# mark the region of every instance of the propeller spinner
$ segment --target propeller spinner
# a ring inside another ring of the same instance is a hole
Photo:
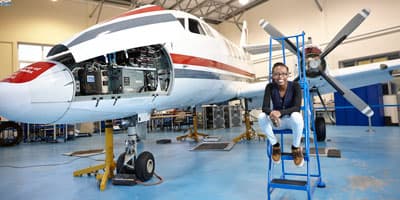
[[[326,66],[325,57],[348,37],[365,19],[369,15],[370,11],[367,9],[363,9],[348,22],[337,34],[329,43],[323,51],[315,46],[310,46],[304,49],[307,67],[307,71],[306,73],[307,77],[314,77],[321,76],[334,88],[350,103],[366,116],[371,117],[374,113],[370,107],[361,99],[357,95],[347,88],[337,80],[331,76],[326,73]],[[273,37],[278,38],[284,37],[284,35],[269,23],[262,19],[260,21],[260,25],[267,33]],[[293,53],[296,54],[302,55],[296,47],[290,40],[286,39],[287,40],[278,40],[283,46]]]

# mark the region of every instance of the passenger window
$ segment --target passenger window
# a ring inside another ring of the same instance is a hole
[[[206,35],[199,22],[193,19],[190,19],[189,17],[189,28],[190,32],[203,35]]]

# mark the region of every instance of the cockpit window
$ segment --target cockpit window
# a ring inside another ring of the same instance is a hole
[[[209,35],[211,37],[215,37],[211,30],[208,26],[209,25],[207,25],[203,23],[202,24],[204,28],[207,33],[207,35]]]
[[[205,32],[198,21],[189,18],[189,28],[190,32],[203,35],[206,35]]]
[[[177,18],[181,25],[185,28],[184,18]]]

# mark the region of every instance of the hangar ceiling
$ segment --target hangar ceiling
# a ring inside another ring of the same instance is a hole
[[[97,3],[95,10],[91,13],[100,12],[101,14],[101,9],[104,4],[109,4],[126,7],[132,9],[144,5],[151,4],[155,5],[159,5],[167,9],[181,10],[202,18],[209,23],[218,24],[225,21],[229,21],[235,23],[237,26],[244,12],[260,4],[269,1],[267,0],[248,0],[248,3],[244,5],[240,5],[239,0],[85,0],[88,1]]]

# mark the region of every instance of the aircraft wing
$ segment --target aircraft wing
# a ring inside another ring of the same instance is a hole
[[[259,44],[247,45],[243,45],[242,47],[244,51],[249,53],[250,54],[255,55],[260,54],[264,54],[270,52],[270,48],[269,44],[263,43],[265,44]],[[280,44],[272,44],[271,50],[274,51],[282,50],[282,45]],[[305,44],[311,44],[311,42],[310,41],[306,41]],[[301,44],[300,46],[302,46]]]
[[[242,85],[237,94],[237,97],[240,98],[245,98],[249,100],[248,104],[248,108],[249,110],[256,109],[260,109],[262,106],[263,97],[264,97],[265,88],[268,83],[268,81],[263,81],[259,82],[256,82],[243,85]]]
[[[268,44],[255,44],[253,45],[244,45],[243,48],[245,52],[249,52],[248,53],[253,55],[266,53],[270,51],[269,46]],[[272,49],[272,51],[281,50],[281,45],[279,44],[273,44]]]
[[[256,82],[248,84],[243,85],[239,90],[237,96],[239,98],[248,98],[248,99],[252,98],[263,97],[264,95],[265,88],[268,82],[269,81],[262,81],[260,82]]]
[[[341,69],[330,71],[330,75],[342,83],[349,88],[356,88],[375,84],[379,83],[383,83],[393,79],[393,74],[395,70],[400,70],[400,59],[396,59],[387,61],[362,65]],[[263,98],[266,85],[267,85],[268,81],[264,81],[260,82],[256,82],[244,85],[240,89],[237,95],[238,98],[245,98],[252,99],[258,102],[260,100]],[[324,79],[319,77],[317,78],[309,79],[310,85],[314,85],[318,87],[321,94],[331,93],[337,91]],[[259,104],[256,108],[261,106]]]
[[[400,70],[400,59],[391,60],[375,63],[368,64],[331,71],[329,74],[336,79],[349,88],[356,88],[375,84],[379,83],[383,83],[392,79],[393,79],[393,74],[392,76],[394,70]],[[337,91],[323,79],[318,77],[319,78],[310,79],[312,85],[316,85],[322,94],[334,92]]]

